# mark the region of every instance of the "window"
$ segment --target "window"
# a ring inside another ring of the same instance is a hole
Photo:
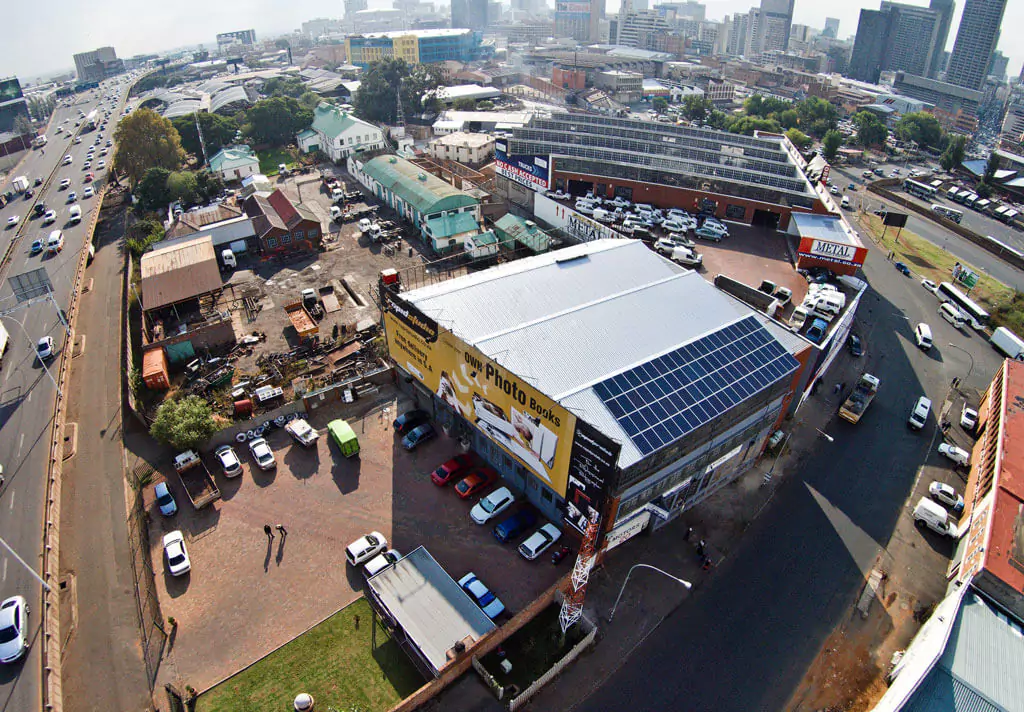
[[[319,233],[318,229],[314,228],[308,231],[308,237],[311,239],[317,238]]]
[[[272,237],[267,237],[267,248],[273,249],[278,246],[278,242],[276,238]]]
[[[295,231],[294,236],[296,240],[302,240],[305,234],[303,230],[299,230]]]
[[[292,239],[292,235],[291,234],[287,234],[282,236],[281,241],[282,245],[285,245],[291,243]]]
[[[739,220],[744,220],[746,213],[746,207],[742,205],[730,204],[726,204],[725,217],[730,219]]]
[[[348,145],[350,145],[350,147],[353,143],[353,139],[352,137],[348,137]]]

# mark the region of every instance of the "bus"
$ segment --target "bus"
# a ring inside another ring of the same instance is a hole
[[[909,178],[903,181],[903,188],[906,192],[921,198],[928,199],[932,198],[937,192],[936,188],[921,182]]]
[[[975,330],[981,330],[987,325],[990,315],[951,283],[944,282],[939,285],[936,295],[943,302],[951,302],[958,307]]]
[[[959,210],[938,204],[933,204],[931,207],[932,211],[938,215],[949,219],[958,224],[960,224],[963,217],[963,212]]]

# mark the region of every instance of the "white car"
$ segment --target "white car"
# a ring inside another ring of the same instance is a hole
[[[240,460],[231,445],[222,445],[215,450],[215,455],[220,463],[226,477],[234,477],[241,474],[242,470]]]
[[[7,227],[10,228],[16,227],[20,221],[20,216],[11,216],[7,221]]]
[[[72,203],[76,202],[77,198],[77,194],[75,191],[71,191],[67,194],[66,201],[68,203]]]
[[[82,170],[89,171],[91,167],[91,162],[90,160],[86,160],[86,161],[83,165],[83,166]]]
[[[170,574],[174,576],[180,576],[190,572],[190,560],[185,546],[184,537],[180,529],[167,533],[163,538],[163,542],[165,557]]]
[[[97,171],[98,170],[104,170],[106,165],[104,160],[99,160],[96,166]]]
[[[320,434],[316,429],[312,428],[306,420],[300,418],[296,418],[285,425],[286,432],[297,442],[302,445],[307,447],[315,444]]]
[[[561,537],[561,531],[551,523],[546,523],[533,533],[526,540],[522,542],[518,548],[519,553],[528,560],[534,560],[539,557],[542,553]]]
[[[583,203],[577,202],[575,205],[575,209],[579,212],[585,215],[593,215],[594,211],[594,206],[590,203]]]
[[[663,230],[675,233],[684,233],[687,231],[687,227],[682,222],[672,219],[662,221],[661,226]]]
[[[470,515],[473,521],[479,524],[483,524],[502,513],[515,502],[515,497],[507,487],[500,487],[479,500],[479,501],[471,510]]]
[[[956,465],[963,466],[968,466],[970,459],[970,454],[966,451],[950,443],[943,443],[938,446],[938,452],[953,461]]]
[[[25,598],[19,595],[15,595],[4,600],[0,606],[0,663],[6,664],[15,662],[22,657],[28,648],[28,617],[30,610]]]
[[[368,561],[387,548],[387,541],[383,534],[375,531],[356,540],[346,547],[346,559],[350,565],[357,566]]]
[[[929,493],[932,498],[958,514],[964,510],[964,499],[949,485],[934,480],[929,486]]]
[[[399,551],[392,549],[378,555],[366,562],[363,573],[367,579],[371,578],[392,565],[403,557]]]
[[[82,142],[82,141],[81,137],[76,137],[74,140],[74,144],[81,144]]]
[[[458,583],[467,594],[469,594],[488,617],[493,620],[503,613],[505,608],[501,601],[477,578],[472,571],[461,578]]]
[[[908,427],[915,430],[919,430],[924,427],[930,415],[931,401],[926,397],[922,395],[916,402],[908,418]]]
[[[51,359],[54,355],[54,341],[52,337],[48,336],[44,336],[37,341],[36,354],[40,361],[43,362]]]
[[[94,190],[90,185],[84,189],[83,194],[83,199],[90,198],[94,196]]]
[[[69,188],[71,182],[69,178],[65,178],[60,181],[59,185],[59,189],[62,190]]]
[[[923,279],[920,284],[928,291],[934,294],[937,294],[938,288],[938,284],[931,280],[927,279]]]
[[[73,157],[69,154],[64,157],[64,158],[62,162],[63,165],[68,166],[66,165],[71,165],[73,161]]]
[[[270,470],[276,468],[276,461],[270,447],[265,438],[255,438],[249,442],[249,449],[258,466],[262,470]]]
[[[43,220],[43,224],[51,224],[55,222],[57,218],[57,214],[54,210],[50,210],[44,213]]]
[[[965,404],[962,409],[960,420],[960,424],[963,429],[969,432],[973,431],[977,425],[978,415],[978,411],[969,407]]]

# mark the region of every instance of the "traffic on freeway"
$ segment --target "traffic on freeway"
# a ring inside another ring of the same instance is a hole
[[[48,454],[52,433],[56,373],[62,350],[68,348],[61,312],[67,308],[81,251],[88,247],[87,238],[113,158],[113,134],[124,107],[130,77],[122,77],[59,103],[45,134],[47,144],[31,149],[9,175],[10,180],[0,190],[8,200],[0,210],[0,255],[9,255],[0,268],[0,324],[10,336],[0,364],[0,462],[4,477],[0,497],[0,537],[35,571],[41,569],[42,529]],[[6,549],[0,552],[0,590],[4,599],[15,595],[25,597],[25,645],[18,662],[0,667],[0,708],[14,710],[40,709],[41,696],[41,585]],[[44,266],[52,283],[55,304],[40,300],[19,309],[7,279]],[[97,110],[96,127],[88,126],[85,117]],[[25,177],[28,189],[18,191],[18,177]]]

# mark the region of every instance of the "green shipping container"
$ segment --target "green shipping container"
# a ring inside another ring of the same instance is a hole
[[[359,443],[356,434],[346,421],[341,419],[337,419],[328,423],[327,429],[331,438],[339,448],[342,454],[346,457],[351,457],[359,454]]]

